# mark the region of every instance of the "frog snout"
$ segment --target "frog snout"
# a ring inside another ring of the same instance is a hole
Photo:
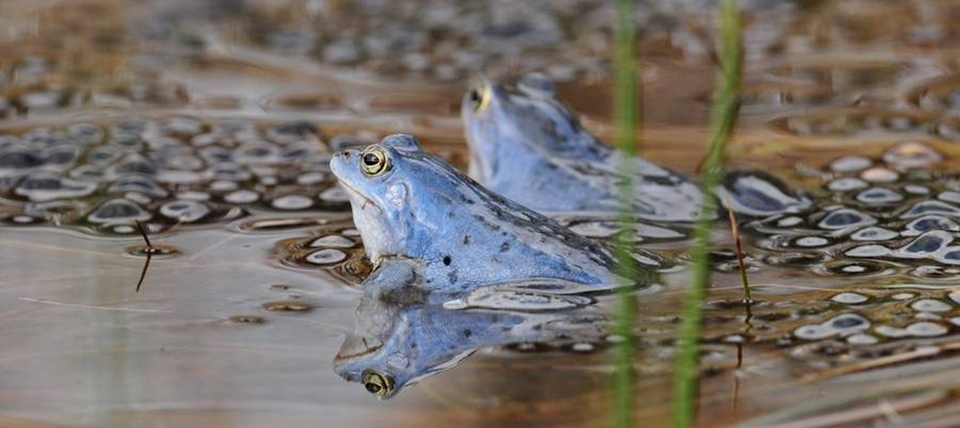
[[[352,160],[358,157],[358,154],[351,150],[344,150],[336,153],[330,160],[330,165],[331,171],[340,178],[341,174],[349,170],[349,166]]]
[[[338,163],[349,164],[355,159],[359,159],[359,153],[355,150],[343,150],[336,153],[332,159],[330,164]]]

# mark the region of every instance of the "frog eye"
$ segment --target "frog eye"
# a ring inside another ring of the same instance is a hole
[[[469,93],[469,98],[475,111],[479,112],[484,110],[489,107],[491,99],[492,92],[489,84],[484,83],[476,86],[471,89]]]
[[[394,384],[393,379],[389,376],[381,374],[371,370],[365,370],[362,375],[362,381],[366,390],[371,393],[380,397],[384,397],[390,393]]]
[[[369,147],[361,153],[361,169],[366,175],[375,176],[389,170],[390,166],[389,158],[385,152],[381,149],[376,147]]]

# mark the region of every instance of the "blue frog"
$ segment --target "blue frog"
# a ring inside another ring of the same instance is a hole
[[[482,80],[464,95],[461,110],[470,153],[469,174],[490,189],[540,212],[553,214],[575,212],[591,214],[611,213],[619,210],[618,185],[625,180],[622,166],[626,160],[631,167],[634,196],[631,212],[639,219],[668,222],[690,222],[696,220],[704,198],[697,184],[687,176],[659,166],[640,157],[624,158],[631,155],[603,144],[580,124],[575,114],[559,100],[552,81],[541,73],[532,73],[520,79],[515,88]],[[809,197],[795,195],[773,176],[757,172],[740,172],[728,175],[724,186],[717,190],[720,201],[739,214],[758,217],[807,211],[813,205]]]
[[[592,305],[591,299],[575,296],[552,296],[502,290],[483,289],[472,301],[480,305],[457,309],[419,302],[400,303],[367,293],[361,298],[356,314],[354,332],[347,336],[333,363],[334,371],[348,381],[361,383],[367,391],[381,399],[391,398],[408,386],[453,367],[479,348],[524,343],[544,343],[559,347],[567,344],[601,342],[606,335],[605,316]],[[522,305],[523,310],[517,310],[516,302],[529,302]],[[504,301],[514,310],[504,310]],[[489,306],[482,303],[500,301]]]
[[[616,275],[617,267],[611,251],[600,243],[575,233],[551,219],[488,190],[440,159],[422,150],[416,139],[408,135],[392,135],[362,150],[349,149],[338,152],[331,161],[331,169],[350,198],[354,221],[361,236],[365,251],[376,269],[365,282],[366,287],[389,289],[390,284],[416,284],[426,290],[450,293],[465,292],[492,285],[543,280],[566,290],[578,289],[603,290],[621,286],[652,283],[656,276],[650,266],[641,266],[628,280]]]

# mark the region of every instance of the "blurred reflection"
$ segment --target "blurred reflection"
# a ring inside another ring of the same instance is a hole
[[[469,296],[439,304],[372,293],[364,295],[356,312],[355,329],[345,340],[333,364],[335,372],[348,381],[362,383],[365,389],[379,398],[390,398],[406,387],[422,379],[452,368],[481,347],[512,345],[596,343],[605,337],[605,317],[593,304],[593,300],[582,296],[547,294],[539,294],[524,290],[493,288],[479,291]]]

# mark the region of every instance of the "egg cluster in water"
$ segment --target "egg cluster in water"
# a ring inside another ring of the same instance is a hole
[[[49,224],[71,227],[91,233],[126,235],[137,233],[136,221],[155,232],[182,225],[222,223],[253,213],[271,213],[242,222],[240,231],[284,229],[320,225],[311,234],[281,243],[283,265],[299,269],[325,269],[349,283],[356,283],[370,272],[358,234],[347,216],[348,200],[329,172],[330,152],[347,146],[365,144],[356,137],[341,135],[328,139],[315,126],[304,122],[270,123],[236,120],[204,120],[180,116],[155,119],[138,118],[50,127],[37,127],[0,134],[0,220],[8,227]],[[756,304],[750,341],[796,345],[795,357],[809,351],[802,343],[816,344],[820,356],[826,346],[865,350],[875,347],[917,345],[915,341],[946,336],[960,326],[959,297],[945,286],[960,275],[960,245],[954,242],[960,230],[960,180],[936,168],[944,157],[927,145],[910,142],[896,145],[875,159],[863,156],[842,156],[814,173],[822,180],[822,188],[814,193],[815,208],[803,213],[787,213],[748,221],[742,226],[747,242],[747,267],[751,273],[768,269],[798,269],[826,276],[853,279],[857,286],[838,290],[815,301],[763,299]],[[626,227],[638,247],[654,243],[668,251],[642,253],[663,271],[674,272],[690,234],[690,225],[638,221],[625,226],[612,220],[569,216],[558,219],[578,233],[607,241]],[[707,342],[744,340],[739,323],[709,323]],[[715,270],[735,273],[737,266],[734,253],[721,249],[714,252]],[[322,223],[316,219],[337,211],[345,214]],[[594,349],[607,341],[600,335],[588,344]],[[722,309],[710,311],[717,321],[725,316]]]
[[[791,215],[769,218],[750,224],[748,228],[765,236],[761,246],[774,252],[767,260],[771,264],[798,263],[816,265],[831,274],[871,274],[887,270],[906,271],[921,278],[934,278],[960,274],[960,246],[951,245],[955,233],[960,231],[957,220],[960,215],[960,182],[927,167],[942,160],[942,156],[928,146],[917,143],[905,143],[889,149],[879,162],[860,156],[846,156],[832,161],[823,173],[825,181],[816,211],[803,216]],[[797,257],[784,257],[792,252]]]
[[[299,122],[268,125],[239,121],[206,122],[192,118],[176,117],[158,120],[129,119],[103,125],[82,123],[56,128],[37,127],[21,133],[0,134],[0,195],[10,203],[0,208],[0,219],[9,225],[46,223],[79,226],[84,230],[117,234],[134,234],[136,221],[143,223],[155,233],[176,224],[209,223],[237,218],[252,210],[295,211],[310,209],[341,211],[349,207],[346,197],[329,173],[329,152],[320,133],[312,124]],[[336,145],[351,144],[355,139],[340,135],[331,141]]]

